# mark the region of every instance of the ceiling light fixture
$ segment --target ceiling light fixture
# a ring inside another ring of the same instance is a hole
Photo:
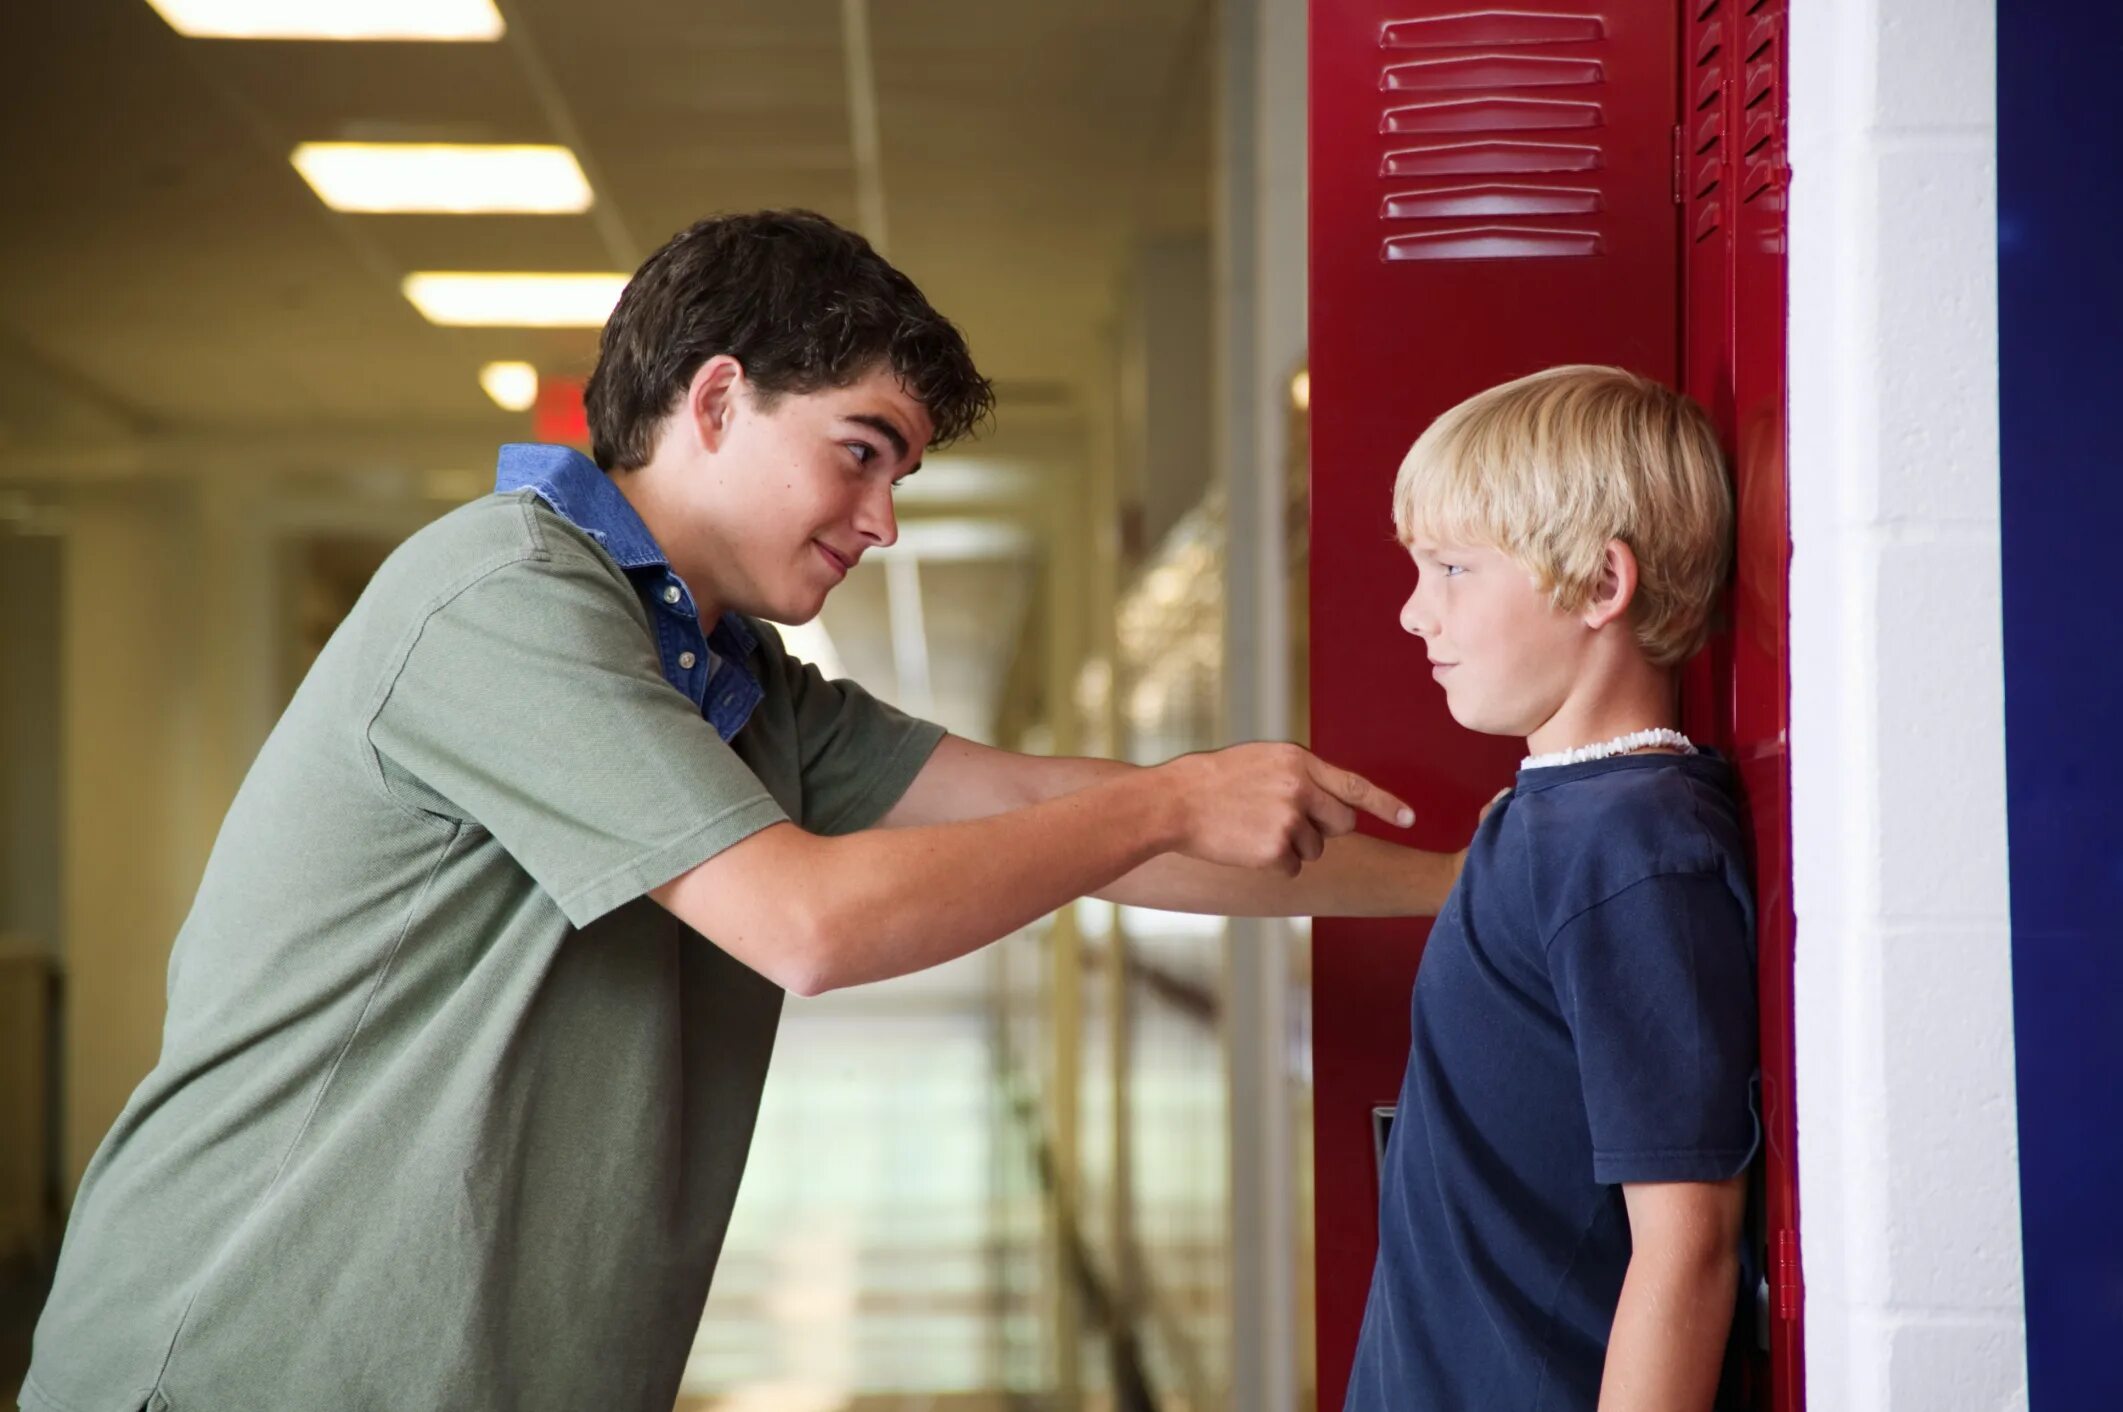
[[[367,213],[522,214],[565,214],[586,211],[594,201],[590,186],[574,154],[564,146],[317,142],[297,145],[289,160],[325,204],[337,211]]]
[[[353,41],[494,41],[502,37],[506,25],[492,0],[147,0],[151,7],[179,34],[199,38]]]
[[[406,298],[431,322],[446,326],[599,328],[608,318],[629,278],[624,273],[513,273],[419,272],[407,276],[401,285]]]
[[[530,410],[537,400],[539,380],[536,368],[531,363],[516,361],[502,361],[485,364],[479,374],[480,385],[490,398],[505,411],[520,413]]]

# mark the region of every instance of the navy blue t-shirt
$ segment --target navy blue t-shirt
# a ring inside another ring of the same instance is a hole
[[[1759,1134],[1751,1092],[1757,1062],[1753,901],[1730,767],[1714,756],[1639,755],[1521,771],[1514,791],[1494,807],[1472,842],[1462,875],[1433,927],[1414,988],[1411,1055],[1384,1157],[1379,1251],[1346,1402],[1347,1412],[1542,1412],[1596,1408],[1608,1339],[1632,1245],[1620,1183],[1725,1180],[1748,1167]]]

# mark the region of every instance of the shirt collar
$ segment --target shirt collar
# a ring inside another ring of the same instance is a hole
[[[569,446],[537,443],[509,443],[500,448],[495,487],[497,494],[529,489],[603,547],[629,575],[649,571],[670,573],[669,561],[636,511],[603,470],[580,452]],[[758,648],[758,638],[739,613],[725,613],[709,636],[712,643],[725,629],[739,651],[723,654],[745,662]]]
[[[571,447],[550,444],[514,443],[502,446],[497,463],[496,493],[530,489],[602,546],[624,570],[669,569],[667,558],[629,501],[595,463]]]

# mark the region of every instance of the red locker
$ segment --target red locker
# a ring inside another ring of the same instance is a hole
[[[1796,1137],[1791,1034],[1792,920],[1788,799],[1788,508],[1785,473],[1785,193],[1788,187],[1784,66],[1787,0],[1690,0],[1683,13],[1682,126],[1683,388],[1713,413],[1733,461],[1737,505],[1736,560],[1728,629],[1692,667],[1683,692],[1687,730],[1715,744],[1736,762],[1753,827],[1758,900],[1764,1153],[1761,1217],[1770,1354],[1768,1407],[1798,1409],[1803,1402]]]
[[[1785,809],[1782,185],[1781,0],[1576,0],[1481,8],[1436,0],[1314,0],[1311,9],[1312,742],[1325,757],[1375,777],[1418,805],[1417,845],[1452,849],[1465,840],[1480,803],[1510,780],[1522,743],[1470,734],[1454,724],[1396,615],[1414,574],[1391,534],[1390,489],[1401,453],[1436,414],[1483,387],[1559,362],[1611,362],[1689,388],[1734,439],[1741,497],[1741,564],[1733,627],[1689,674],[1689,725],[1738,757],[1759,836],[1770,1227],[1795,1232],[1788,1039],[1790,934]],[[1394,1100],[1408,1049],[1409,993],[1424,931],[1418,924],[1321,920],[1313,944],[1319,1405],[1340,1407],[1377,1243],[1374,1110]],[[1779,1337],[1779,1369],[1797,1370],[1795,1285]],[[1781,1405],[1796,1408],[1796,1377],[1780,1376]]]

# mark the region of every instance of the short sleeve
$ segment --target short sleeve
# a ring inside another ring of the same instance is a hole
[[[1757,1024],[1753,945],[1742,906],[1720,877],[1712,874],[1677,873],[1646,878],[1568,921],[1549,942],[1548,967],[1577,1053],[1593,1148],[1595,1180],[1604,1183],[1724,1180],[1745,1169],[1759,1140],[1752,1085],[1756,1074]]]
[[[946,733],[941,726],[912,717],[880,701],[852,680],[828,680],[817,666],[785,655],[781,660],[794,708],[803,784],[805,827],[820,834],[845,834],[871,826],[903,796]]]
[[[368,735],[388,788],[404,805],[478,824],[490,832],[578,928],[787,816],[755,775],[661,673],[632,587],[589,548],[553,536],[549,555],[512,562],[480,578],[428,613],[370,722]]]

